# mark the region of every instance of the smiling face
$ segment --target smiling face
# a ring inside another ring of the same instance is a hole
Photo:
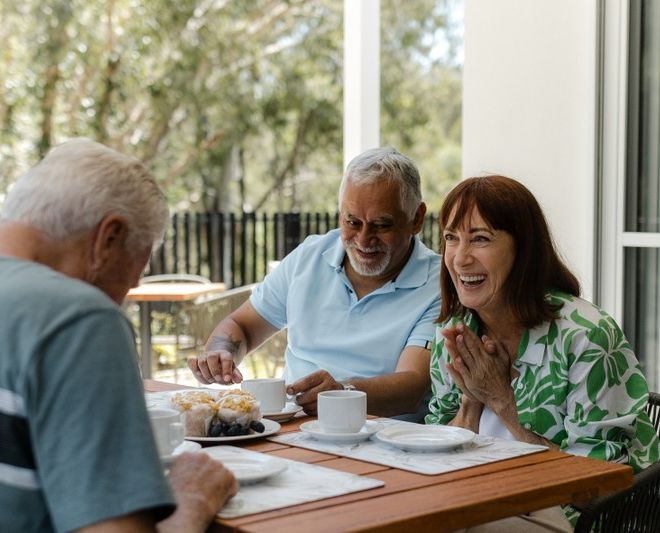
[[[421,204],[412,222],[401,207],[398,184],[388,181],[375,183],[356,185],[350,182],[346,184],[340,208],[340,216],[341,238],[351,266],[357,275],[372,278],[390,279],[397,275],[406,263],[410,250],[412,237],[421,229],[425,207]]]
[[[458,297],[462,305],[477,312],[480,316],[500,314],[507,311],[504,296],[504,288],[515,260],[515,244],[512,236],[507,232],[493,229],[482,217],[475,207],[463,221],[456,221],[459,227],[446,227],[443,233],[445,248],[443,259],[456,289]],[[448,220],[454,221],[453,211]]]

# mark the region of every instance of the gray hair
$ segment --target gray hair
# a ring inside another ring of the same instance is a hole
[[[338,200],[340,209],[347,182],[350,182],[355,185],[370,184],[386,180],[390,180],[399,184],[401,208],[412,220],[422,200],[420,176],[415,163],[408,157],[389,146],[388,147],[376,148],[365,151],[353,159],[347,167],[339,189]]]
[[[169,216],[165,198],[153,177],[141,162],[86,138],[76,138],[59,145],[48,153],[44,159],[21,176],[11,189],[4,203],[0,220],[25,224],[37,229],[56,239],[65,239],[80,233],[91,231],[107,215],[113,214],[126,218],[128,229],[126,247],[129,251],[159,244],[163,237]]]

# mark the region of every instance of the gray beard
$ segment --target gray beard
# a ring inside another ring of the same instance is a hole
[[[387,249],[384,256],[381,261],[373,265],[366,265],[353,256],[353,249],[346,245],[345,247],[348,258],[352,268],[361,276],[374,277],[383,274],[389,265],[392,257],[391,250]]]

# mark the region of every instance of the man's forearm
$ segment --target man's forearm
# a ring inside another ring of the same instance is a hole
[[[215,328],[208,339],[205,346],[205,351],[210,352],[216,352],[225,351],[232,354],[235,362],[238,365],[249,351],[247,340],[242,328],[234,321],[230,318],[225,318]]]
[[[347,380],[358,389],[367,393],[367,410],[369,414],[383,416],[391,416],[416,412],[420,406],[430,385],[428,376],[424,376],[412,371],[404,371],[391,374],[369,378],[351,379]]]

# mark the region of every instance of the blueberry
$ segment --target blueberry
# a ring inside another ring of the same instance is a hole
[[[226,436],[230,437],[242,435],[247,434],[250,428],[246,428],[238,424],[234,423],[235,424],[231,424],[225,433]]]
[[[221,436],[224,432],[223,423],[220,422],[215,424],[211,426],[208,435],[210,437],[217,437]]]
[[[258,433],[262,433],[265,431],[265,427],[263,423],[259,421],[255,420],[250,423],[250,428],[256,432]]]

